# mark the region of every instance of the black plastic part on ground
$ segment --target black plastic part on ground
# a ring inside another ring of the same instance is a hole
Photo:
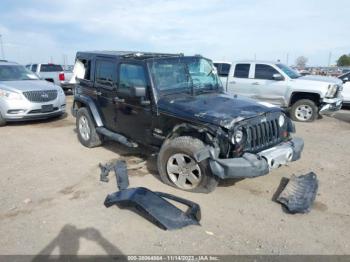
[[[130,188],[113,193],[107,196],[104,203],[107,208],[115,204],[116,204],[120,207],[134,207],[138,213],[164,230],[169,230],[178,229],[190,225],[199,225],[199,221],[201,217],[201,214],[199,205],[193,202],[166,193],[154,192],[146,188],[140,187],[136,188]],[[166,198],[188,206],[189,209],[185,212],[180,209],[165,199]]]
[[[125,161],[123,160],[118,160],[115,165],[114,168],[115,173],[117,182],[117,187],[118,185],[119,190],[123,190],[128,188],[129,184],[129,182],[127,170],[127,166]]]
[[[279,195],[276,200],[285,206],[289,212],[293,214],[296,213],[306,213],[310,211],[316,196],[318,188],[318,182],[316,174],[312,172],[308,173],[309,174],[298,176],[292,175],[292,176],[283,190]]]
[[[102,163],[99,163],[99,166],[101,170],[100,177],[100,181],[105,182],[109,182],[109,178],[108,177],[109,173],[113,168],[114,165],[112,164],[108,164],[108,163],[103,165]]]

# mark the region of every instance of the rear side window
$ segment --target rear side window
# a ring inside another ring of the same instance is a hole
[[[147,86],[144,68],[140,65],[128,64],[122,64],[120,65],[119,74],[119,90],[121,91],[129,89],[130,87],[137,86]]]
[[[95,78],[97,83],[109,86],[112,86],[115,79],[115,63],[111,61],[96,61],[96,76]]]
[[[256,64],[255,71],[255,79],[273,80],[274,80],[273,77],[274,74],[279,74],[279,72],[275,69],[269,65],[260,64]]]
[[[61,65],[49,64],[41,64],[40,71],[41,72],[58,72],[63,71],[63,69]],[[32,70],[33,72],[33,67]],[[34,65],[33,66],[34,68]]]
[[[248,78],[249,76],[250,64],[236,64],[234,73],[234,77],[239,78]]]

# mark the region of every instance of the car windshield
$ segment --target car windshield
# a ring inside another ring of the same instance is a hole
[[[178,57],[174,58],[154,59],[149,62],[149,66],[153,82],[158,90],[162,93],[178,93],[183,92],[192,93],[211,92],[219,90],[222,87],[212,63],[208,60],[200,57]]]
[[[1,65],[0,68],[0,81],[8,81],[27,80],[38,80],[39,78],[32,72],[27,69],[23,66],[19,65]]]
[[[279,68],[286,74],[291,78],[294,79],[301,77],[301,74],[300,74],[296,71],[288,66],[283,64],[277,64],[275,65]]]

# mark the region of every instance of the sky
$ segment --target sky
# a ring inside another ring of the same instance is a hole
[[[52,1],[34,0],[30,1],[2,0],[0,6],[0,32],[2,36],[3,48],[6,59],[24,64],[46,62],[63,63],[66,59],[68,64],[74,63],[76,51],[99,50],[117,50],[185,53],[187,55],[200,54],[213,60],[228,61],[247,59],[270,60],[274,61],[279,60],[292,66],[298,56],[308,57],[308,65],[328,65],[329,56],[333,65],[341,54],[350,54],[350,40],[349,27],[350,1],[346,0],[295,0],[291,1],[259,0],[146,0],[65,0]]]

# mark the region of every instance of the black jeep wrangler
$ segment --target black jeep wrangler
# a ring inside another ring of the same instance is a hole
[[[270,170],[291,161],[299,160],[303,146],[303,140],[299,138],[292,138],[291,133],[295,132],[293,124],[283,111],[266,103],[260,103],[241,97],[226,94],[211,61],[201,56],[185,56],[181,54],[168,54],[107,51],[103,52],[78,52],[76,57],[75,76],[77,80],[72,111],[76,119],[78,139],[84,146],[93,147],[101,145],[104,138],[109,138],[130,147],[136,147],[141,144],[160,149],[157,163],[160,176],[163,182],[186,191],[199,192],[211,192],[216,186],[219,179],[232,178],[250,178],[267,174]]]

